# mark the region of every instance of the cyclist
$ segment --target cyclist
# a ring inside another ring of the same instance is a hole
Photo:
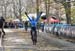
[[[31,38],[33,42],[33,45],[36,45],[37,41],[37,33],[36,29],[37,27],[37,23],[42,13],[43,12],[40,12],[36,19],[35,19],[33,16],[31,20],[30,18],[27,14],[25,11],[25,13],[29,20],[31,25]]]

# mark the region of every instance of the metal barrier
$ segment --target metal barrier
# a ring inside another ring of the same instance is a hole
[[[60,27],[62,27],[60,29],[55,27],[51,29],[53,30],[52,31],[47,29],[48,27],[50,29],[52,27],[47,26],[46,31],[51,34],[55,35],[56,35],[54,31],[56,28],[58,31],[57,30],[58,36],[62,36],[68,38],[75,38],[75,26],[70,26],[72,25],[68,26],[70,25],[62,26],[63,25],[59,26]],[[51,33],[51,32],[52,32],[53,33]]]

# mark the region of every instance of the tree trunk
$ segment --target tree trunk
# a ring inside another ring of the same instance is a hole
[[[13,8],[14,12],[13,10],[14,17],[18,18],[17,17],[15,10],[15,4],[14,0],[12,0],[13,4]]]
[[[7,7],[5,5],[5,15],[4,13],[6,19],[7,13],[6,14],[7,10],[6,12],[7,8]]]
[[[3,6],[1,6],[2,14],[3,17]]]
[[[50,4],[50,0],[46,0],[45,3],[46,13],[46,17],[49,17],[49,12]],[[48,22],[49,24],[49,20],[48,18]]]
[[[20,21],[22,21],[21,16],[21,0],[19,0],[19,17]]]
[[[39,0],[36,0],[37,9],[36,7],[37,17],[39,13]]]
[[[70,2],[67,2],[66,5],[64,5],[66,13],[67,24],[71,24],[71,6]]]
[[[45,1],[45,5],[46,11],[46,17],[48,17],[49,16],[49,12],[50,4],[49,5],[50,0],[46,0],[48,1]]]

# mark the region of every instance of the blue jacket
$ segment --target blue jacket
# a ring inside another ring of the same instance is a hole
[[[30,22],[31,26],[32,27],[37,27],[37,23],[41,15],[40,13],[35,20],[31,19],[30,18],[29,16],[28,18]]]

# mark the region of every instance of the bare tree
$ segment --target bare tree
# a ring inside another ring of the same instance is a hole
[[[21,18],[21,0],[19,0],[19,17],[20,21],[22,21]]]
[[[18,18],[18,16],[16,12],[16,9],[15,2],[16,1],[12,0],[13,5],[13,9],[14,17]]]
[[[9,0],[3,0],[3,4],[4,10],[4,16],[6,19],[7,15],[7,8],[10,4]]]
[[[49,15],[50,4],[50,0],[46,0],[45,3],[46,13],[46,17],[50,16]]]
[[[2,15],[3,17],[3,1],[1,0],[0,3]]]
[[[68,0],[70,2],[66,2],[67,0],[54,0],[55,2],[59,2],[60,3],[64,6],[66,14],[67,23],[70,24],[71,24],[71,2],[70,1],[72,0]]]

